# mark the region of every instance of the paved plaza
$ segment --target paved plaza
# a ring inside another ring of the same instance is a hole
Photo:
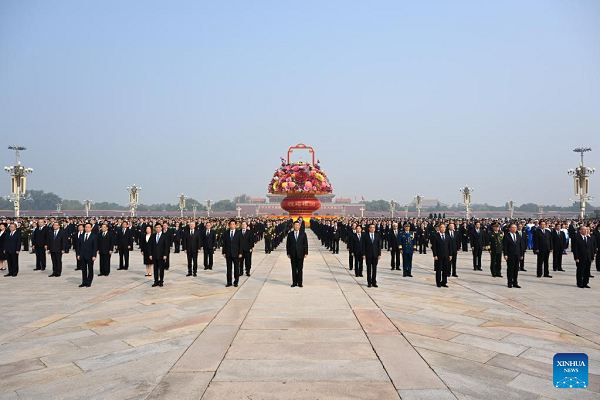
[[[379,266],[378,288],[366,288],[366,278],[356,279],[348,269],[348,254],[344,249],[336,256],[321,247],[312,233],[308,232],[310,249],[305,265],[304,288],[290,288],[291,272],[283,246],[267,256],[262,250],[263,242],[257,244],[251,277],[241,279],[239,288],[225,288],[225,266],[219,253],[213,271],[200,270],[197,278],[187,277],[186,254],[173,254],[163,288],[151,288],[152,279],[145,277],[140,252],[133,252],[129,271],[116,271],[118,257],[114,255],[110,277],[95,277],[91,288],[78,288],[81,278],[72,252],[64,256],[64,272],[61,278],[48,278],[50,267],[43,273],[33,270],[34,255],[22,253],[18,278],[0,278],[0,399],[400,399],[600,399],[600,273],[590,282],[591,290],[575,287],[575,268],[571,253],[565,256],[565,272],[554,272],[552,279],[535,277],[534,258],[530,251],[526,255],[526,272],[520,272],[521,289],[507,289],[505,278],[492,278],[486,267],[490,258],[484,255],[484,271],[472,271],[470,253],[459,253],[458,278],[449,279],[449,288],[436,288],[431,255],[415,255],[414,278],[403,278],[401,271],[389,271],[389,255],[385,252]],[[589,388],[570,390],[552,388],[552,358],[556,352],[585,352],[590,358]]]

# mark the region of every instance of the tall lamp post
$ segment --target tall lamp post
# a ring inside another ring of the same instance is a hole
[[[360,209],[361,213],[361,218],[364,218],[364,215],[365,207],[361,207]]]
[[[33,172],[33,168],[26,168],[22,166],[19,157],[19,152],[27,148],[20,146],[8,146],[8,149],[16,151],[16,164],[13,166],[9,166],[5,167],[5,171],[12,176],[11,196],[8,198],[13,201],[14,209],[14,217],[20,217],[20,200],[25,196],[26,188],[26,176]]]
[[[405,204],[404,206],[405,216],[405,220],[408,220],[408,216],[409,204]]]
[[[179,200],[179,205],[180,213],[180,217],[183,218],[183,214],[186,206],[186,202],[187,196],[184,194],[182,193],[178,196]]]
[[[420,218],[422,206],[422,202],[423,198],[421,195],[415,195],[414,198],[415,205],[417,209],[417,217]]]
[[[512,200],[510,200],[508,204],[509,208],[510,216],[511,221],[513,219],[514,211],[514,201]]]
[[[346,215],[346,205],[342,205],[342,214],[344,218]]]
[[[395,201],[392,199],[389,204],[390,211],[391,213],[391,218],[394,218],[394,214],[396,205]]]
[[[192,207],[193,213],[193,217],[195,221],[196,218],[197,206],[198,208],[197,204],[194,204]]]
[[[237,214],[237,218],[241,218],[241,212],[242,208],[238,206],[237,208],[236,206]]]
[[[259,217],[260,206],[257,204],[256,207],[256,216]]]
[[[139,193],[142,189],[141,187],[137,187],[134,183],[131,187],[127,187],[127,191],[129,192],[129,196],[130,216],[135,218],[135,214],[137,209],[139,205]]]
[[[591,201],[595,200],[589,195],[589,176],[595,173],[595,168],[585,167],[583,161],[584,153],[593,150],[590,148],[577,148],[572,151],[580,153],[581,160],[579,166],[574,169],[570,169],[566,172],[574,178],[574,195],[579,197],[580,207],[580,217],[582,220],[585,216],[585,211],[586,201]]]
[[[84,200],[84,207],[86,214],[86,218],[89,217],[89,212],[91,208],[92,201],[88,199]]]
[[[466,210],[466,219],[468,220],[470,216],[471,198],[472,193],[474,190],[473,188],[469,188],[466,184],[464,188],[459,189],[461,192],[463,196],[463,205],[465,206]]]
[[[210,218],[211,209],[212,205],[210,204],[213,202],[209,199],[207,199],[206,201],[205,199],[207,211],[207,217]]]
[[[61,213],[62,205],[62,203],[59,203],[55,204],[56,208],[56,212],[59,213]]]

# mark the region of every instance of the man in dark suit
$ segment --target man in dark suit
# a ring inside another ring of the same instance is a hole
[[[470,237],[471,248],[473,255],[473,266],[474,270],[482,270],[481,261],[482,252],[485,245],[485,234],[481,228],[480,222],[479,221],[475,223],[475,227],[471,230]]]
[[[164,278],[165,264],[168,258],[168,255],[170,251],[170,239],[167,234],[162,232],[162,226],[160,223],[156,223],[155,228],[155,234],[151,238],[151,259],[154,264],[154,283],[151,287],[163,286],[164,282]]]
[[[243,275],[244,271],[244,264],[245,266],[245,271],[247,276],[250,276],[252,255],[254,244],[252,236],[252,232],[248,229],[247,224],[244,220],[241,225],[241,241],[242,257],[240,260],[240,270],[239,275]]]
[[[98,249],[97,244],[97,236],[92,231],[92,225],[88,222],[85,226],[85,232],[82,239],[78,241],[78,248],[77,253],[78,260],[82,260],[82,284],[78,287],[90,287],[92,283],[94,274],[93,273],[93,265],[96,258]]]
[[[400,270],[401,265],[400,260],[399,237],[400,233],[398,229],[398,223],[393,223],[393,229],[389,232],[387,236],[388,246],[390,252],[391,260],[391,270]]]
[[[349,250],[354,260],[355,277],[363,277],[363,261],[365,257],[365,236],[360,225],[356,225],[356,232],[350,236],[349,245]]]
[[[169,227],[168,221],[164,221],[163,226],[162,234],[166,237],[169,249],[172,247],[173,243],[173,229]],[[165,270],[169,270],[170,264],[170,250],[167,255],[167,258],[164,264],[164,268]]]
[[[432,240],[432,249],[434,260],[434,268],[436,272],[436,283],[437,287],[447,287],[447,277],[449,269],[449,265],[452,258],[450,246],[450,241],[447,236],[445,223],[439,226],[439,232],[432,234],[431,238]]]
[[[562,232],[562,225],[559,223],[557,223],[554,229],[551,233],[551,239],[553,251],[553,271],[565,271],[562,267],[562,262],[563,250],[566,249],[566,237],[564,232]]]
[[[119,270],[127,270],[129,266],[129,253],[133,246],[133,235],[130,228],[128,226],[128,222],[124,221],[121,228],[117,232],[117,236],[116,247],[119,253]]]
[[[35,270],[40,270],[44,271],[46,267],[46,251],[48,243],[48,234],[49,228],[45,226],[45,222],[42,218],[38,220],[37,228],[33,231],[32,238],[32,250],[34,250],[36,255],[36,265]]]
[[[101,227],[101,231],[98,237],[98,250],[100,258],[100,272],[97,276],[108,276],[110,272],[110,261],[112,253],[113,253],[114,239],[113,233],[109,231],[107,223],[103,223]]]
[[[450,261],[450,271],[452,277],[457,277],[456,267],[458,251],[461,247],[461,238],[460,234],[456,231],[453,223],[448,224],[448,237],[450,242],[449,244],[451,260]]]
[[[208,221],[205,226],[206,228],[203,235],[203,242],[204,268],[206,270],[212,270],[213,266],[213,256],[217,245],[216,232],[212,229],[212,224]]]
[[[508,233],[503,236],[503,248],[504,258],[507,263],[507,284],[508,288],[521,288],[518,284],[519,261],[523,258],[523,242],[517,231],[517,227],[515,224],[511,224]]]
[[[381,238],[379,233],[375,232],[375,224],[369,224],[369,231],[365,239],[365,259],[367,267],[367,286],[377,288],[377,269],[378,261],[381,257]]]
[[[226,259],[227,269],[227,282],[226,287],[232,286],[232,270],[234,279],[233,283],[234,287],[238,287],[239,277],[239,263],[242,255],[241,232],[236,229],[236,224],[235,220],[230,220],[229,225],[230,229],[224,233],[223,240],[222,255]]]
[[[537,253],[537,277],[541,277],[543,272],[543,277],[553,278],[549,273],[549,254],[553,251],[550,231],[546,229],[546,221],[540,221],[538,229],[534,231],[533,238],[533,250],[536,255]],[[562,252],[562,248],[558,251]]]
[[[571,237],[571,247],[575,262],[576,262],[576,274],[577,286],[580,288],[591,288],[588,284],[590,275],[591,265],[594,259],[596,245],[593,237],[589,236],[589,228],[581,225],[579,233]]]
[[[292,283],[291,287],[303,287],[303,263],[308,254],[308,241],[306,233],[300,230],[301,226],[299,220],[294,222],[293,231],[288,234],[286,244],[286,250],[288,258],[291,260],[292,274]]]
[[[75,270],[81,270],[83,263],[77,256],[79,255],[78,252],[78,244],[80,240],[83,240],[83,236],[85,233],[83,224],[79,224],[76,231],[72,234],[72,237],[71,242],[72,242],[76,257],[76,266]]]
[[[5,231],[5,235],[7,235],[4,240],[4,249],[2,250],[5,254],[7,258],[8,266],[8,272],[4,277],[16,277],[19,271],[18,256],[21,249],[21,235],[20,231],[16,229],[16,224],[12,222],[9,226],[9,230],[8,235]]]
[[[520,223],[517,226],[517,235],[521,242],[521,251],[522,251],[520,260],[519,261],[519,271],[527,272],[525,271],[524,265],[525,261],[524,256],[526,251],[528,247],[528,237],[527,232],[523,229],[523,225],[524,224]]]
[[[349,256],[349,270],[353,270],[355,263],[354,257],[351,248],[353,238],[356,234],[356,229],[357,225],[358,224],[354,223],[352,225],[347,227],[346,239],[346,243]]]
[[[186,229],[183,233],[183,249],[187,256],[188,268],[188,272],[186,276],[197,276],[198,262],[198,253],[200,248],[202,248],[201,232],[197,229],[196,230],[195,222],[190,222],[189,229]]]
[[[53,272],[49,277],[60,277],[62,273],[62,255],[65,253],[67,245],[67,237],[65,232],[60,226],[58,222],[53,222],[53,230],[49,234],[49,240],[47,248],[52,260]]]

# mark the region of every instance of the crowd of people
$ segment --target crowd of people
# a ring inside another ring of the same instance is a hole
[[[99,276],[110,276],[113,253],[118,255],[118,270],[129,270],[129,253],[138,250],[142,254],[146,277],[154,277],[154,287],[164,285],[164,271],[169,269],[171,253],[185,252],[187,257],[188,277],[197,277],[199,255],[202,251],[204,270],[212,270],[214,253],[220,248],[227,261],[227,286],[237,285],[240,274],[250,275],[252,266],[252,254],[255,244],[264,238],[266,254],[274,250],[283,240],[285,235],[291,228],[291,221],[285,218],[254,218],[229,220],[224,218],[107,218],[103,219],[89,218],[48,217],[36,219],[18,218],[1,220],[0,225],[0,270],[8,270],[4,277],[16,277],[19,273],[19,252],[28,251],[35,255],[34,271],[46,271],[48,255],[51,261],[52,272],[48,276],[52,278],[61,277],[63,270],[63,257],[72,251],[76,261],[76,270],[80,270],[82,275],[81,287],[90,287],[94,277],[94,263],[98,261]]]
[[[600,261],[597,257],[600,245],[600,224],[595,220],[567,220],[554,218],[546,220],[472,219],[428,218],[351,218],[311,219],[311,228],[325,247],[335,254],[339,254],[340,241],[347,246],[349,261],[349,270],[354,270],[356,277],[363,277],[363,262],[367,265],[367,287],[377,287],[377,268],[382,250],[390,252],[390,270],[402,270],[403,277],[411,277],[413,253],[426,254],[429,249],[433,257],[437,287],[448,287],[448,277],[457,277],[456,261],[460,252],[471,252],[474,271],[482,271],[482,255],[485,250],[490,254],[490,272],[493,277],[502,277],[502,260],[506,261],[507,287],[519,289],[518,275],[520,271],[525,272],[525,257],[528,250],[536,257],[536,275],[540,278],[552,278],[550,271],[550,258],[553,271],[564,272],[562,260],[570,249],[576,265],[576,283],[579,288],[589,288],[589,279],[594,277],[591,273],[591,268],[595,261],[596,270],[600,272]]]
[[[237,286],[241,275],[251,276],[252,256],[256,243],[264,239],[264,250],[268,255],[286,239],[286,251],[292,265],[292,287],[302,287],[303,260],[309,254],[304,220],[294,221],[288,217],[279,218],[261,217],[242,219],[208,218],[84,218],[50,217],[36,219],[5,219],[0,222],[0,270],[8,270],[5,277],[16,277],[19,272],[19,253],[26,250],[35,255],[34,271],[46,271],[48,254],[53,270],[48,276],[54,278],[61,277],[63,256],[72,251],[82,276],[81,287],[90,287],[94,277],[94,264],[98,260],[99,276],[110,276],[113,253],[118,255],[118,270],[129,270],[129,252],[138,250],[142,254],[146,277],[154,277],[153,287],[164,285],[164,271],[170,268],[170,253],[186,252],[188,277],[196,277],[198,273],[198,257],[202,252],[204,270],[213,270],[214,253],[219,249],[226,262],[226,286]],[[456,219],[430,218],[335,218],[311,219],[310,227],[324,246],[335,254],[339,254],[341,240],[348,252],[348,268],[361,278],[366,267],[367,287],[377,287],[377,267],[383,251],[390,252],[390,269],[401,271],[403,277],[412,277],[413,253],[432,254],[437,287],[448,287],[448,277],[458,277],[456,263],[460,252],[472,252],[473,271],[482,271],[482,254],[486,250],[490,256],[490,274],[502,278],[502,262],[506,263],[507,287],[520,288],[518,277],[520,271],[525,272],[525,255],[530,250],[536,258],[536,275],[540,278],[553,278],[549,271],[564,272],[562,258],[569,249],[576,263],[576,283],[579,288],[588,288],[593,263],[600,272],[600,261],[597,256],[600,244],[600,225],[594,220],[560,220]]]

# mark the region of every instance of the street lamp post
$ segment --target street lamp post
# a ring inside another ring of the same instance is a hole
[[[193,211],[193,216],[194,220],[196,219],[197,205],[198,204],[194,204],[192,207]]]
[[[395,201],[392,198],[389,205],[391,214],[391,218],[394,218],[395,207],[396,205]]]
[[[89,217],[89,212],[91,208],[92,201],[88,199],[84,200],[84,206],[86,214],[86,218]]]
[[[344,218],[346,215],[346,205],[343,205],[342,208],[342,212]]]
[[[514,201],[512,200],[510,200],[508,204],[509,206],[510,217],[511,221],[513,219],[514,211]]]
[[[237,214],[237,218],[241,218],[241,212],[242,208],[238,206],[237,208],[236,206]]]
[[[595,173],[595,168],[585,167],[583,161],[584,153],[593,150],[590,148],[577,148],[572,151],[580,153],[581,160],[579,166],[575,169],[570,169],[566,172],[574,178],[574,195],[579,197],[580,207],[580,217],[582,220],[585,216],[585,212],[586,202],[595,200],[589,194],[589,176]]]
[[[62,207],[62,203],[59,203],[55,204],[56,208],[56,212],[59,213],[61,212]]]
[[[417,217],[420,218],[422,206],[422,202],[423,198],[421,195],[416,195],[415,197],[414,195],[414,200],[417,210]]]
[[[466,210],[466,219],[468,220],[470,216],[471,198],[472,193],[474,190],[473,188],[469,188],[466,184],[464,188],[458,189],[462,192],[463,198],[463,205],[465,206]]]
[[[187,196],[184,194],[182,193],[178,196],[179,200],[179,205],[180,213],[180,217],[183,218],[183,214],[186,206],[186,202]]]
[[[408,215],[409,205],[407,204],[405,205],[404,206],[405,216],[405,220],[409,219],[408,218]]]
[[[207,217],[210,218],[211,207],[212,207],[211,203],[212,203],[210,199],[207,199],[206,201],[205,199],[207,211]]]
[[[542,205],[537,205],[538,209],[538,214],[540,217],[541,218],[544,212],[544,206]]]
[[[256,214],[257,218],[259,216],[260,206],[258,205],[256,205]]]
[[[361,213],[361,218],[364,218],[364,215],[365,207],[361,207],[360,209]]]
[[[131,187],[127,187],[127,191],[129,192],[129,196],[130,216],[135,218],[135,214],[137,209],[139,205],[139,193],[142,189],[141,187],[137,187],[134,183]]]
[[[33,168],[26,168],[22,166],[19,157],[19,152],[27,148],[20,146],[8,146],[8,149],[16,151],[16,164],[13,166],[9,166],[5,167],[5,171],[12,176],[12,185],[11,196],[8,198],[13,201],[14,209],[14,217],[20,217],[20,200],[25,196],[26,188],[26,176],[33,172]]]

